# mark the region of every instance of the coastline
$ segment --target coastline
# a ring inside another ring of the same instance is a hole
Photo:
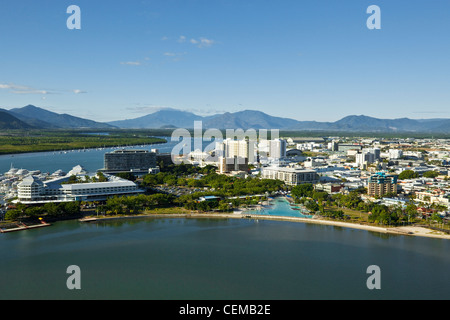
[[[93,146],[85,148],[75,148],[71,147],[63,146],[59,149],[47,149],[49,150],[44,149],[16,151],[11,152],[9,151],[4,153],[0,151],[0,156],[11,156],[13,157],[17,155],[31,154],[46,153],[54,153],[80,151],[91,150],[95,150],[99,148],[106,149],[118,147],[120,148],[133,147],[144,145],[148,145],[149,146],[157,144],[162,144],[167,143],[167,139],[165,142],[154,142],[142,144],[128,145],[118,146],[113,144],[107,145],[106,143],[97,146]]]
[[[389,234],[426,237],[450,240],[450,235],[423,227],[408,226],[402,227],[381,227],[365,225],[339,221],[335,221],[316,218],[308,218],[268,215],[246,214],[245,211],[234,213],[219,213],[213,212],[197,213],[180,213],[168,214],[164,213],[158,214],[153,213],[128,216],[94,217],[87,217],[78,220],[81,222],[94,222],[121,219],[146,218],[213,218],[252,219],[263,220],[286,221],[304,223],[320,224],[376,232]]]

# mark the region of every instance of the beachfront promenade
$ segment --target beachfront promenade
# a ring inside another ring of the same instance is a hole
[[[339,227],[356,229],[389,234],[430,237],[450,240],[450,235],[442,232],[438,232],[428,228],[411,226],[391,227],[381,227],[338,221],[329,220],[318,218],[307,218],[271,215],[262,215],[254,214],[243,211],[231,213],[206,213],[164,214],[145,214],[129,216],[93,217],[88,217],[78,220],[82,222],[90,222],[105,221],[117,219],[144,218],[142,217],[155,218],[224,218],[241,219],[264,220],[286,221],[304,223],[308,223],[335,226]]]

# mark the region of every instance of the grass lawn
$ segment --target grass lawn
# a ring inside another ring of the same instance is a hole
[[[193,212],[197,213],[195,211],[189,210],[185,208],[181,207],[177,207],[173,206],[175,207],[159,208],[155,208],[150,210],[146,210],[141,213],[144,214],[188,214]]]
[[[330,210],[334,210],[334,211],[338,210],[342,210],[346,216],[350,217],[350,220],[346,220],[349,222],[353,222],[360,223],[369,224],[368,217],[368,213],[351,209],[345,208],[339,208],[335,206],[330,206],[332,207],[325,207],[325,211]]]

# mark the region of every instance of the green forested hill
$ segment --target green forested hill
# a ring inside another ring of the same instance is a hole
[[[8,113],[0,110],[0,130],[11,129],[27,129],[31,128],[31,126]]]

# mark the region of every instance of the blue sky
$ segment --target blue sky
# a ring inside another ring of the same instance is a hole
[[[166,107],[206,114],[249,109],[262,111],[274,116],[288,117],[300,120],[335,121],[350,114],[362,114],[382,118],[449,118],[450,82],[450,0],[424,1],[338,0],[157,0],[128,1],[74,0],[4,0],[0,5],[0,107],[8,109],[31,104],[60,113],[66,113],[99,121],[108,121],[138,117]],[[81,8],[81,30],[70,30],[66,28],[67,7],[73,4]],[[381,8],[381,30],[370,30],[366,27],[367,7],[374,4]]]

